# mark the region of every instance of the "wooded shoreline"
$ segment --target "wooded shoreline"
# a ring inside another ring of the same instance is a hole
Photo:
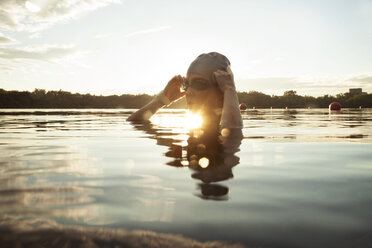
[[[153,99],[155,95],[142,94],[132,95],[134,94],[111,95],[107,96],[75,93],[61,90],[57,91],[47,91],[43,89],[36,89],[32,92],[26,91],[8,91],[0,88],[0,108],[79,108],[83,109],[94,108],[112,108],[137,109],[143,106]],[[318,97],[297,95],[296,91],[291,90],[284,92],[283,96],[269,95],[256,91],[244,92],[238,92],[239,103],[245,103],[250,108],[305,108],[328,108],[329,104],[335,101],[339,102],[343,108],[357,108],[361,106],[365,108],[372,108],[372,94],[363,93],[359,94],[342,93],[335,96],[330,95],[326,95]],[[184,98],[171,104],[166,108],[186,108],[186,102]]]

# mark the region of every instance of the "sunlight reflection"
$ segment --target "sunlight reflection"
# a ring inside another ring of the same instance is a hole
[[[171,198],[161,199],[156,199],[141,197],[137,197],[135,202],[133,204],[133,208],[139,210],[137,213],[130,216],[130,219],[141,222],[172,222],[173,218],[174,211],[175,205],[175,200]]]
[[[203,168],[207,168],[209,164],[209,159],[205,157],[201,158],[199,161],[199,165]]]
[[[189,164],[190,163],[186,160],[182,160],[180,163],[184,166],[188,166]]]
[[[198,157],[195,155],[191,155],[190,158],[189,163],[189,167],[195,169],[197,168],[198,164]]]
[[[185,115],[185,120],[184,124],[185,128],[190,129],[195,129],[201,127],[203,121],[201,116],[196,114],[193,114],[189,112]]]
[[[221,131],[221,135],[224,137],[228,137],[230,134],[230,130],[227,128],[223,128]]]
[[[188,130],[200,128],[203,122],[203,120],[201,116],[190,112],[186,112],[185,114],[177,116],[178,115],[161,114],[154,116],[151,118],[152,122],[160,127],[165,127],[170,128],[170,127],[174,129],[173,131],[177,131],[177,133],[182,133],[181,130],[176,130],[175,128],[187,129]]]
[[[202,136],[204,133],[205,132],[201,129],[194,129],[192,133],[191,134],[194,138],[198,138]]]

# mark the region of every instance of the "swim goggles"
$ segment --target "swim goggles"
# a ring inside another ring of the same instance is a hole
[[[183,81],[181,85],[183,90],[186,91],[187,91],[189,87],[190,87],[196,90],[200,91],[208,89],[211,85],[210,82],[204,79],[200,78],[197,78],[193,80],[192,79],[191,83],[186,79],[187,80]]]

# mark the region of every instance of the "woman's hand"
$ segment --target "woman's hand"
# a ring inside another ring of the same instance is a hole
[[[181,92],[181,85],[185,78],[180,75],[176,75],[169,81],[167,85],[164,89],[163,91],[164,95],[168,98],[170,102],[172,102],[184,96],[185,94],[185,92]]]
[[[146,122],[150,119],[152,115],[156,113],[159,109],[184,96],[186,92],[181,92],[181,84],[185,78],[179,75],[172,78],[168,83],[164,89],[160,94],[145,106],[133,113],[128,117],[128,121],[133,121]]]
[[[220,70],[217,70],[214,74],[215,77],[219,87],[222,92],[224,92],[228,89],[232,89],[235,90],[235,85],[233,75],[230,69],[228,72]]]

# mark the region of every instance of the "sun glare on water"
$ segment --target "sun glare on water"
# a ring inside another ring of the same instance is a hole
[[[187,113],[185,116],[185,120],[184,125],[186,129],[193,129],[200,128],[203,122],[203,120],[201,116],[199,115],[188,112]]]
[[[171,113],[161,114],[161,113],[152,117],[151,118],[151,122],[160,127],[161,128],[170,128],[177,132],[188,130],[197,129],[201,127],[203,122],[203,120],[201,116],[190,112],[187,112],[183,114]]]

